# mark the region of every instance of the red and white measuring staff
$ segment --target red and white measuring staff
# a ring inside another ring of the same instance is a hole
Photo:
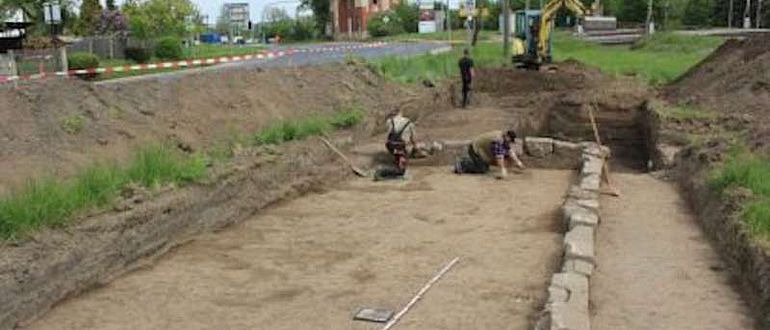
[[[259,52],[261,53],[236,56],[228,56],[204,59],[188,60],[148,64],[142,64],[74,70],[65,72],[47,73],[19,76],[0,76],[0,84],[18,81],[27,81],[42,80],[49,77],[60,76],[71,76],[89,74],[108,74],[120,72],[145,71],[186,67],[190,67],[228,63],[255,60],[268,60],[298,53],[316,53],[331,52],[380,47],[384,46],[385,42],[376,42],[367,44],[312,48],[289,49],[277,51]]]

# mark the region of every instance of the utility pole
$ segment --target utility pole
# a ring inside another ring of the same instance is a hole
[[[762,24],[762,6],[763,0],[757,0],[756,19],[756,24],[755,22],[756,28],[761,28]]]
[[[504,24],[503,31],[504,36],[503,37],[503,53],[504,59],[508,59],[510,56],[510,21],[509,4],[509,0],[502,0],[503,24]]]
[[[733,18],[734,4],[734,0],[729,0],[728,19],[728,28],[733,28]]]
[[[452,32],[451,17],[451,13],[450,0],[447,0],[446,5],[446,15],[448,34],[449,43],[450,49],[452,46]]]
[[[525,10],[530,10],[530,0],[526,0],[525,3]]]

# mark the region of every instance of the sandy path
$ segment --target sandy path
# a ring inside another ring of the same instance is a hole
[[[748,309],[734,290],[730,287],[728,275],[724,272],[720,261],[708,243],[673,185],[642,174],[617,174],[612,177],[623,194],[622,198],[603,197],[602,202],[602,224],[598,231],[597,252],[599,267],[592,280],[592,300],[594,307],[593,330],[694,329],[751,329],[752,325]]]
[[[29,328],[39,329],[376,329],[380,327],[351,320],[351,314],[361,306],[398,309],[445,263],[457,255],[463,259],[399,324],[398,329],[527,329],[545,294],[545,287],[561,251],[561,235],[555,230],[557,210],[572,174],[566,171],[531,171],[502,183],[489,177],[451,175],[446,168],[417,168],[410,182],[376,183],[364,180],[351,181],[332,191],[317,193],[271,208],[253,219],[222,232],[205,236],[171,253],[154,267],[129,274],[103,287],[63,303]]]

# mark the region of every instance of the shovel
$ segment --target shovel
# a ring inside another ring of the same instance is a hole
[[[357,176],[364,177],[369,177],[370,175],[368,172],[356,166],[341,152],[333,145],[326,139],[322,137],[318,138],[329,148],[345,161],[350,168]]]

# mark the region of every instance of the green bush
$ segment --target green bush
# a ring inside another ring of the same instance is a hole
[[[129,47],[125,49],[124,54],[126,58],[134,61],[140,64],[147,63],[151,59],[152,55],[151,51],[149,49],[140,47]]]
[[[96,68],[100,67],[99,66],[99,58],[95,55],[89,53],[79,52],[68,55],[68,65],[69,69],[76,70]]]
[[[183,59],[184,53],[181,40],[175,37],[165,37],[158,40],[155,50],[155,54],[159,59],[164,60],[178,60]]]
[[[419,16],[419,8],[416,2],[410,4],[405,1],[398,4],[394,9],[394,10],[400,21],[404,31],[408,33],[414,33],[418,32]]]
[[[379,37],[390,36],[400,34],[405,32],[404,29],[403,24],[399,16],[393,11],[385,11],[376,14],[369,20],[367,27],[370,36],[375,37]]]

